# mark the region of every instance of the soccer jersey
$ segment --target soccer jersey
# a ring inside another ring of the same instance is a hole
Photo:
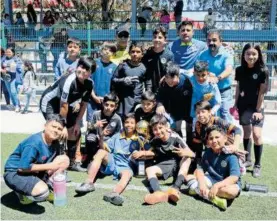
[[[208,148],[209,149],[206,149],[200,164],[199,164],[197,168],[203,170],[203,171],[208,173],[212,179],[218,182],[219,182],[230,176],[236,176],[240,178],[240,168],[239,164],[238,157],[232,154],[226,154],[223,152],[218,153],[214,153],[212,149]]]
[[[141,96],[143,92],[144,86],[143,82],[145,81],[145,73],[146,69],[144,65],[141,63],[135,66],[136,65],[131,64],[130,60],[127,60],[118,66],[118,67],[115,71],[112,80],[112,90],[114,90],[118,96],[120,101],[118,111],[119,114],[123,116],[129,113],[135,109],[136,105],[140,103],[141,101]],[[125,77],[138,77],[139,81],[139,82],[131,84],[132,85],[127,85],[123,82]]]
[[[196,61],[198,57],[201,52],[207,49],[207,45],[203,42],[192,38],[191,42],[186,45],[183,45],[181,39],[179,39],[169,44],[169,49],[173,52],[174,56],[175,63],[179,65],[181,69],[188,70],[193,68]]]
[[[71,60],[66,57],[68,56],[64,53],[62,54],[61,54],[55,67],[55,80],[56,80],[63,75],[68,73],[72,73],[76,70],[79,59],[77,59],[74,61]]]
[[[51,144],[53,145],[47,145],[44,141],[42,137],[42,132],[41,132],[34,134],[29,137],[20,143],[14,151],[9,157],[5,165],[5,171],[18,171],[18,169],[27,169],[25,170],[31,169],[33,163],[34,164],[44,164],[48,162],[49,158],[55,158],[53,157],[56,153],[57,149],[56,149],[58,144],[56,143]]]
[[[41,97],[40,106],[42,112],[46,113],[47,106],[50,102],[52,106],[53,105],[54,105],[54,109],[59,113],[60,105],[60,101],[69,104],[69,107],[73,108],[74,107],[76,103],[84,102],[88,102],[88,100],[91,94],[92,90],[92,81],[88,79],[84,81],[84,84],[80,83],[75,73],[71,73],[73,74],[64,75],[51,86],[46,89]]]
[[[215,125],[223,129],[229,138],[231,139],[236,135],[241,135],[241,129],[238,127],[218,117],[216,117],[212,116],[207,124],[201,124],[198,120],[195,125],[195,126],[193,142],[195,143],[199,143],[206,144],[207,138],[207,130],[211,127]]]
[[[117,50],[115,54],[111,56],[111,61],[117,65],[118,65],[125,60],[130,59],[130,56],[128,52],[128,47],[127,49],[121,50]]]
[[[213,107],[216,105],[220,105],[221,101],[221,97],[217,84],[214,84],[210,83],[207,81],[201,84],[197,81],[195,76],[192,76],[190,79],[192,84],[193,90],[192,96],[191,109],[190,116],[193,118],[195,118],[196,114],[195,115],[195,110],[194,106],[197,102],[205,100],[208,101],[211,105]],[[218,107],[213,108],[214,113],[216,113],[220,106],[216,106]]]
[[[96,69],[94,73],[93,73],[91,77],[94,82],[94,91],[97,96],[99,96],[103,97],[107,94],[110,93],[111,79],[115,70],[117,66],[117,65],[111,62],[107,63],[102,62],[101,59],[97,59],[96,61],[95,59],[96,65]]]
[[[175,121],[182,120],[186,120],[191,117],[190,116],[191,105],[192,91],[192,86],[190,81],[186,76],[182,75],[180,75],[179,80],[180,78],[178,85],[174,86],[175,87],[170,87],[164,82],[163,82],[158,90],[157,97],[157,101],[161,103],[165,108],[167,113],[169,113],[171,116]]]
[[[95,111],[92,116],[92,120],[91,123],[94,124],[98,121],[102,120],[106,120],[107,122],[108,123],[103,126],[105,126],[103,129],[107,128],[110,132],[110,134],[106,136],[103,137],[103,140],[107,140],[108,139],[112,136],[117,133],[121,131],[122,125],[121,118],[115,113],[111,116],[105,116],[101,110],[97,111]],[[91,131],[92,132],[99,135],[99,128],[97,128]]]
[[[219,46],[218,53],[214,56],[212,55],[210,49],[208,49],[201,53],[199,57],[199,60],[203,61],[207,61],[209,65],[208,66],[208,71],[215,74],[217,76],[219,76],[226,68],[226,67],[231,65],[232,67],[234,64],[234,57],[229,53],[226,50],[222,45],[220,48]],[[230,74],[228,77],[223,79],[218,82],[218,87],[220,90],[223,89],[230,87],[232,84],[232,77]]]
[[[258,100],[258,96],[260,88],[260,85],[265,83],[266,79],[269,74],[268,70],[266,69],[262,71],[257,70],[254,68],[244,68],[241,66],[237,68],[236,67],[235,81],[236,79],[239,83],[239,92],[238,103],[238,107],[240,111],[244,110],[248,108],[252,109],[256,109],[257,104]]]
[[[136,122],[138,122],[142,120],[144,120],[148,122],[149,123],[151,119],[156,113],[156,107],[150,112],[149,113],[145,113],[142,108],[140,103],[136,108],[135,111],[135,116]]]
[[[171,160],[175,160],[180,158],[177,154],[172,152],[173,151],[175,147],[180,148],[188,148],[184,141],[182,139],[177,133],[172,131],[167,141],[163,141],[160,139],[155,137],[150,143],[151,149],[155,154],[155,159],[157,163],[164,161]]]
[[[166,64],[170,61],[174,61],[174,56],[172,52],[166,48],[162,52],[156,53],[153,48],[149,48],[143,57],[142,62],[145,65],[146,69],[146,80],[147,78],[146,85],[146,90],[152,90],[152,92],[156,93],[159,86],[159,83],[161,79],[165,74],[165,70]]]

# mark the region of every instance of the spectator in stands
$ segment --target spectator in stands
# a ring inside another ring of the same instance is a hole
[[[11,99],[12,100],[13,108],[15,108],[15,111],[18,112],[20,111],[20,103],[18,97],[18,85],[22,84],[22,76],[23,72],[22,63],[21,59],[16,56],[15,54],[15,50],[12,48],[7,48],[5,52],[5,58],[2,63],[2,74],[6,75],[6,80],[4,80]]]
[[[166,64],[170,61],[174,61],[174,56],[172,52],[168,49],[165,46],[167,42],[167,33],[165,28],[163,27],[158,27],[160,28],[156,28],[153,32],[153,36],[152,43],[153,41],[153,46],[149,48],[143,57],[142,61],[146,68],[146,90],[150,90],[155,93],[156,93],[159,87],[161,79],[162,79],[165,74]]]
[[[216,17],[213,13],[212,8],[210,8],[208,9],[208,13],[209,14],[205,15],[204,20],[204,25],[203,30],[206,36],[207,37],[209,30],[214,29],[215,29],[216,19]]]
[[[2,93],[3,93],[5,98],[6,104],[9,108],[10,104],[10,98],[9,93],[7,89],[6,85],[3,78],[5,76],[2,76],[2,71],[3,67],[2,66],[3,62],[5,59],[5,51],[2,47],[1,50],[0,54],[1,60],[1,100],[2,98]]]
[[[254,149],[255,161],[252,175],[255,177],[259,177],[261,174],[261,159],[263,148],[262,133],[262,129],[264,121],[264,106],[263,102],[266,91],[267,93],[269,72],[264,62],[261,50],[259,45],[246,44],[243,49],[241,59],[241,66],[237,67],[236,70],[235,78],[237,82],[236,90],[235,103],[234,108],[238,107],[240,125],[242,125],[244,134],[243,142],[244,148],[248,153],[246,157],[245,167],[252,167],[251,155],[252,143],[251,134],[253,134],[254,144]]]
[[[24,35],[25,37],[26,33],[25,22],[22,17],[22,14],[19,12],[17,12],[16,15],[16,20],[14,24],[16,27],[15,26],[16,30],[15,33],[18,35]]]
[[[167,10],[163,9],[161,12],[160,21],[160,25],[162,26],[167,30],[169,29],[170,17],[169,12],[168,14]]]
[[[51,45],[51,51],[54,58],[53,63],[53,68],[55,68],[57,64],[60,54],[60,53],[66,49],[67,41],[69,37],[65,28],[64,27],[61,31],[61,32],[54,34],[53,39],[53,43]],[[61,72],[60,76],[62,74]]]
[[[55,22],[54,18],[51,11],[49,10],[47,10],[44,17],[42,22],[44,26],[48,27],[52,26]]]
[[[54,34],[60,32],[62,27],[63,28],[64,28],[63,25],[63,21],[61,17],[60,16],[59,12],[55,12],[54,15],[54,25],[52,26],[54,30]]]
[[[119,28],[123,29],[130,30],[131,26],[131,21],[128,17],[124,22],[116,27],[116,30],[121,29]]]
[[[219,111],[219,116],[223,119],[231,123],[232,121],[232,117],[229,110],[232,106],[232,102],[233,98],[231,86],[232,86],[232,77],[231,75],[233,71],[234,59],[232,55],[228,53],[222,44],[222,39],[220,34],[218,30],[211,30],[208,34],[207,40],[207,44],[209,48],[201,53],[198,60],[207,61],[209,64],[208,69],[210,73],[210,82],[217,83],[221,96],[221,103]]]
[[[15,44],[13,40],[12,33],[13,29],[10,18],[9,14],[4,14],[4,18],[5,19],[1,20],[1,27],[4,27],[4,35],[7,41],[7,45],[5,46],[10,47],[15,47]]]
[[[180,73],[186,74],[188,76],[192,76],[193,74],[193,67],[198,57],[201,52],[207,49],[207,45],[203,42],[195,39],[193,37],[194,32],[193,29],[193,23],[190,21],[183,21],[178,27],[178,32],[180,39],[176,40],[169,44],[169,49],[173,52],[174,56],[175,63],[177,63],[180,67]]]
[[[182,17],[183,7],[184,5],[183,0],[175,0],[174,13],[176,28],[177,28],[182,21]]]
[[[120,27],[116,32],[117,32],[116,38],[117,44],[116,42],[117,49],[116,53],[111,57],[111,61],[117,65],[123,61],[130,58],[129,51],[129,41],[130,33],[128,28],[124,27]]]
[[[146,30],[147,22],[150,22],[152,14],[153,9],[151,8],[153,7],[144,6],[141,11],[141,12],[138,17],[138,22],[141,28],[141,36],[143,39],[144,35],[144,34]]]
[[[34,9],[32,4],[28,4],[27,7],[27,13],[28,23],[29,35],[31,35],[31,36],[35,34],[34,29],[37,23],[37,18],[36,11]]]
[[[47,48],[48,50],[46,43],[46,38],[44,37],[39,37],[39,46],[38,44],[39,50],[39,55],[41,66],[41,72],[43,73],[47,72],[47,51],[48,53]]]
[[[81,48],[81,42],[79,39],[75,38],[69,38],[66,43],[67,45],[67,52],[61,54],[55,67],[55,79],[57,79],[61,77],[63,75],[74,72],[77,66],[79,59]]]

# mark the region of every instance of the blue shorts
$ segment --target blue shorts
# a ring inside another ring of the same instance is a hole
[[[119,179],[122,171],[127,170],[129,170],[133,177],[133,172],[131,168],[128,165],[124,166],[120,166],[116,165],[113,155],[114,154],[109,153],[108,156],[108,164],[106,165],[101,165],[100,172],[106,175],[113,175],[114,179]]]
[[[33,189],[38,182],[42,181],[39,177],[32,174],[19,174],[18,172],[14,171],[8,171],[4,173],[4,179],[7,186],[13,190],[21,194],[26,195],[31,195]]]

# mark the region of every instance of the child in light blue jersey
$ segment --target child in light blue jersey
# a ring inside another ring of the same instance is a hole
[[[65,53],[61,53],[61,54],[55,67],[54,68],[55,76],[55,80],[59,79],[62,75],[69,73],[73,73],[77,67],[77,63],[78,63],[81,50],[81,42],[79,39],[75,38],[69,38],[67,41],[67,52]]]
[[[217,84],[211,83],[209,82],[208,63],[203,61],[197,61],[194,66],[194,76],[191,77],[191,81],[193,88],[191,107],[191,114],[190,114],[193,119],[193,122],[197,121],[195,119],[195,111],[194,107],[197,102],[202,101],[207,101],[211,104],[212,108],[211,112],[215,116],[217,112],[220,107],[221,102],[221,98],[219,90]]]
[[[108,42],[104,42],[100,54],[100,58],[95,60],[96,64],[97,65],[96,70],[91,77],[94,83],[94,87],[90,100],[88,104],[87,115],[87,121],[91,121],[92,117],[94,111],[99,110],[101,109],[104,96],[110,93],[110,89],[111,79],[115,70],[118,66],[112,62],[111,61],[111,56],[115,54],[117,49],[115,44],[110,43]]]

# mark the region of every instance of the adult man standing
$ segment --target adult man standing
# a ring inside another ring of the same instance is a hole
[[[207,35],[209,31],[210,30],[215,28],[216,21],[216,17],[213,13],[212,8],[210,8],[208,9],[208,13],[209,14],[205,15],[204,20],[204,25],[203,30],[207,38]]]
[[[118,28],[116,38],[117,44],[116,42],[117,49],[116,53],[111,57],[111,61],[117,65],[122,62],[122,61],[130,58],[129,53],[129,37],[130,35],[129,30],[127,27],[123,26]]]
[[[173,52],[174,56],[175,63],[177,63],[180,67],[180,73],[186,74],[188,76],[192,76],[193,72],[193,67],[198,57],[201,52],[207,49],[207,47],[205,43],[201,41],[194,39],[193,38],[193,23],[190,21],[183,21],[178,27],[178,32],[180,39],[176,40],[170,44],[169,45],[169,49]]]
[[[233,56],[229,53],[226,50],[222,44],[222,39],[220,34],[218,30],[210,30],[209,34],[208,32],[207,42],[209,49],[205,50],[199,57],[199,60],[207,61],[209,64],[209,71],[213,76],[210,77],[211,81],[218,84],[219,89],[221,94],[221,98],[222,102],[219,110],[219,114],[221,118],[229,122],[232,122],[232,118],[229,112],[230,107],[232,107],[232,92],[231,87],[232,83],[231,74],[233,70],[234,60]]]

